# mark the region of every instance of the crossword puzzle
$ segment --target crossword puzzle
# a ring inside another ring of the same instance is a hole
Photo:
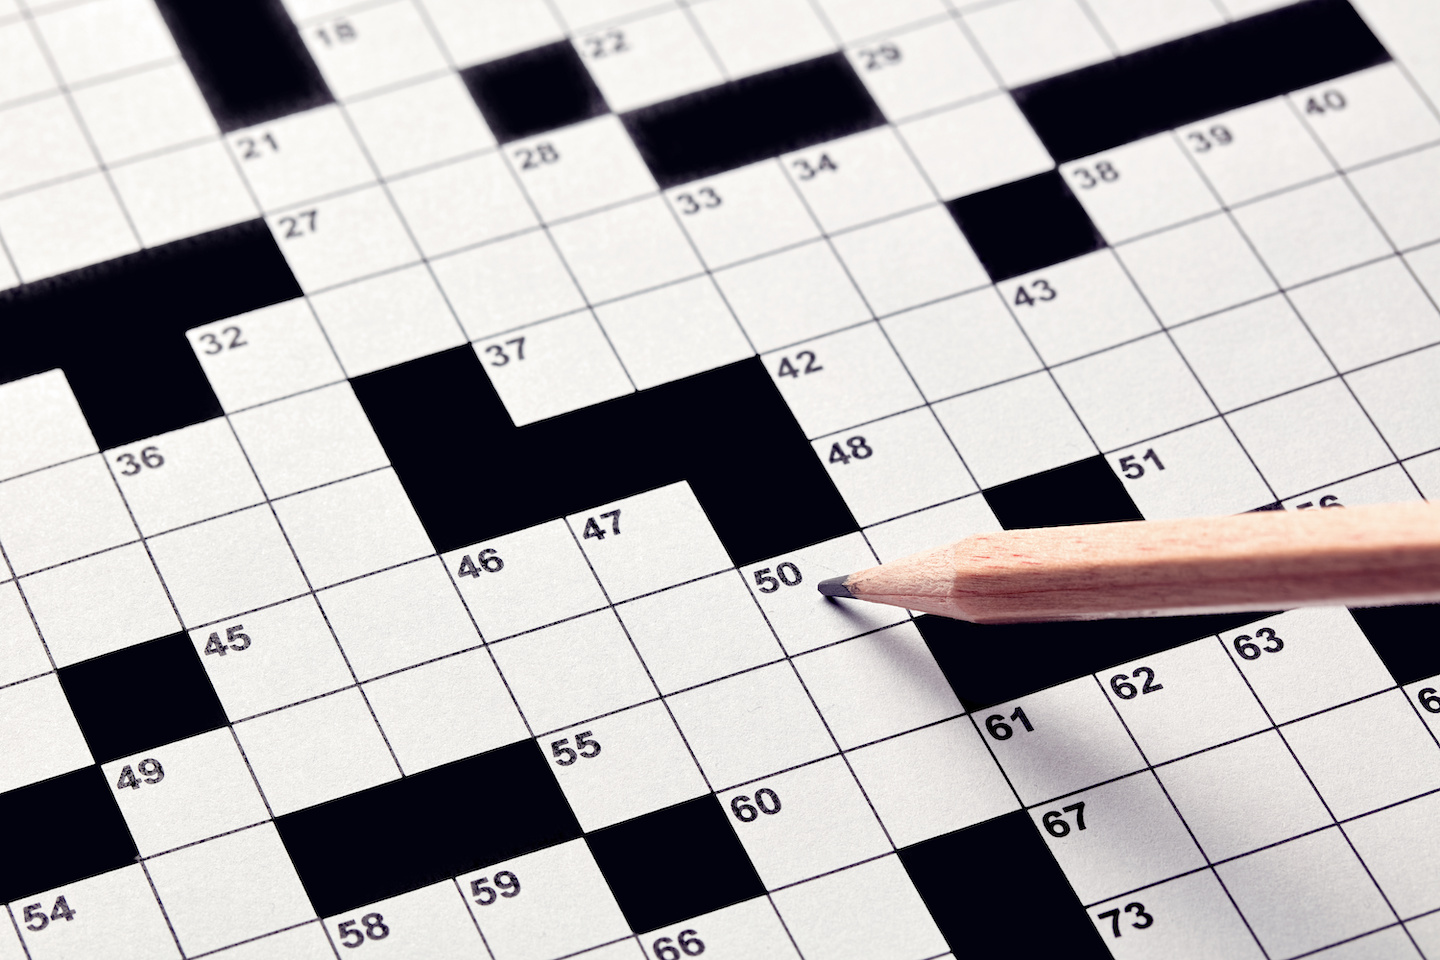
[[[939,957],[1440,958],[1440,607],[1341,610],[983,627],[817,597],[814,583],[977,531],[1440,497],[1440,9],[1426,0],[251,0],[0,0],[0,825],[0,958],[362,958],[934,960]]]

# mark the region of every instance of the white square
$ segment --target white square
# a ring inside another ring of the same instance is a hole
[[[599,611],[490,646],[499,667],[529,724],[537,732],[552,731],[656,698],[658,693],[618,621],[610,611]]]
[[[960,717],[847,753],[848,760],[896,846],[903,847],[1019,809],[1019,803],[969,718]]]
[[[265,498],[226,419],[217,418],[107,451],[106,456],[114,465],[115,478],[135,521],[145,535],[153,534],[257,504]]]
[[[556,11],[573,28],[582,28],[613,19],[632,16],[649,8],[653,10],[656,5],[653,0],[559,0],[555,3]],[[670,6],[669,2],[664,2],[664,6]]]
[[[862,0],[823,0],[820,4],[829,23],[841,37],[849,41],[920,21],[946,16],[947,10],[940,0],[901,0],[879,6]]]
[[[37,633],[29,611],[15,582],[0,583],[0,686],[48,672],[52,667],[46,650]]]
[[[984,63],[957,24],[948,17],[913,30],[857,43],[847,50],[852,64],[877,103],[892,122],[994,90],[996,83]],[[891,11],[892,5],[852,4],[853,9],[872,17]]]
[[[1390,253],[1392,249],[1342,179],[1334,178],[1276,195],[1236,209],[1233,215],[1280,284],[1287,287]]]
[[[1344,371],[1440,341],[1440,313],[1400,259],[1393,257],[1297,288],[1289,294],[1292,302],[1337,368]]]
[[[1033,805],[1145,767],[1144,760],[1092,677],[1086,676],[1031,694],[1019,701],[999,704],[974,714],[974,719],[988,733],[989,745],[1023,802]]]
[[[1440,810],[1440,796],[1432,794],[1347,823],[1346,832],[1370,872],[1400,916],[1407,917],[1440,908],[1440,890],[1435,873],[1425,867],[1440,850],[1440,835],[1436,831],[1434,818]]]
[[[803,956],[828,960],[860,960],[881,956],[936,957],[946,953],[947,945],[897,857],[886,857],[776,892],[771,897]]]
[[[1346,168],[1440,138],[1440,123],[1398,63],[1390,62],[1315,87],[1291,93],[1288,98],[1340,166]]]
[[[1162,133],[1060,167],[1071,188],[1103,236],[1112,244],[1216,211],[1219,204],[1170,133]]]
[[[471,340],[527,324],[584,308],[585,302],[547,234],[538,230],[511,239],[503,240],[433,261],[432,270]]]
[[[900,625],[795,658],[795,665],[818,709],[843,750],[962,714],[963,710],[914,624]]]
[[[74,398],[63,370],[58,368],[0,385],[0,479],[6,479],[15,475],[95,452],[97,448],[83,414]]]
[[[186,334],[209,381],[224,409],[229,412],[343,379],[345,375],[305,299],[297,298],[190,330]]]
[[[1009,303],[1031,342],[1047,363],[1055,364],[1155,332],[1159,327],[1156,318],[1140,295],[1111,250],[1100,250],[1009,281],[997,288]]]
[[[1172,329],[1171,336],[1204,387],[1223,412],[1333,376],[1334,369],[1285,296],[1272,296]]]
[[[301,30],[301,35],[334,96],[343,100],[365,92],[446,69],[447,64],[415,4],[380,4],[354,11],[332,22],[313,23]],[[349,26],[348,39],[339,32],[341,23]]]
[[[881,324],[926,398],[932,401],[1041,369],[1041,363],[1030,343],[993,289],[984,289],[883,319]]]
[[[1113,449],[1215,416],[1217,411],[1169,339],[1161,333],[1053,368],[1054,377],[1101,450]]]
[[[653,197],[599,212],[552,227],[551,234],[581,288],[592,303],[609,300],[644,289],[648,289],[700,273],[703,269],[672,215],[660,197]]]
[[[72,956],[99,956],[122,953],[131,957],[174,957],[178,955],[175,941],[142,867],[136,863],[70,883],[49,891],[31,894],[42,910],[50,910],[58,897],[63,896],[79,922],[52,923],[42,928],[43,934],[29,930],[28,953],[16,946],[14,957],[46,958]],[[15,904],[11,916],[17,919],[23,916],[21,904]],[[123,944],[117,947],[116,936],[123,936]]]
[[[1333,167],[1310,133],[1283,98],[1274,98],[1180,128],[1176,133],[1210,183],[1228,204],[1237,204],[1274,191],[1332,175]]]
[[[1440,244],[1434,244],[1405,254],[1403,258],[1414,272],[1422,284],[1435,297],[1440,290]]]
[[[501,334],[488,341],[477,341],[474,348],[516,427],[548,418],[635,391],[634,386],[595,317],[588,310],[526,328],[517,334]]]
[[[190,637],[229,719],[234,721],[331,692],[354,684],[354,678],[315,600],[309,595],[295,600],[251,612],[243,617],[190,631]],[[207,647],[224,652],[206,653]]]
[[[1404,468],[1398,463],[1336,483],[1327,485],[1309,493],[1282,501],[1284,508],[1302,510],[1325,506],[1395,503],[1422,499]]]
[[[1392,686],[1392,678],[1348,612],[1341,608],[1307,608],[1289,612],[1219,635],[1274,723],[1283,723]],[[1251,644],[1262,652],[1247,661]]]
[[[1145,0],[1089,0],[1090,7],[1121,54],[1128,53],[1220,25],[1225,19],[1215,5],[1207,0],[1166,0],[1158,3]]]
[[[1096,448],[1049,375],[1041,372],[936,404],[933,409],[982,489],[1043,471],[1093,455]]]
[[[1214,418],[1131,447],[1114,451],[1106,458],[1146,520],[1238,513],[1274,502],[1275,494],[1265,482],[1223,418]]]
[[[534,47],[563,38],[563,29],[556,21],[550,5],[540,0],[425,0],[424,6],[457,66],[465,66]]]
[[[622,604],[615,609],[661,693],[669,693],[779,659],[784,655],[765,619],[737,574],[726,572]]]
[[[834,51],[835,44],[813,7],[802,0],[721,0],[695,6],[692,12],[712,47],[732,78],[752,74]]]
[[[115,196],[102,174],[93,173],[46,187],[12,196],[0,202],[0,228],[4,233],[7,249],[22,280],[28,282],[135,251],[139,245]]]
[[[468,246],[526,230],[537,225],[536,216],[499,153],[489,152],[484,154],[415,173],[389,182],[390,191],[426,257],[434,257]]]
[[[1200,870],[1176,879],[1147,888],[1143,892],[1129,893],[1112,901],[1091,905],[1088,910],[1092,921],[1114,956],[1128,960],[1145,956],[1144,950],[1157,949],[1156,955],[1179,960],[1202,960],[1212,957],[1258,960],[1265,956],[1222,886],[1209,870]],[[1132,903],[1149,917],[1164,916],[1166,921],[1160,925],[1142,918]],[[1131,929],[1147,931],[1136,936]]]
[[[312,297],[311,303],[333,347],[350,376],[357,376],[466,343],[465,335],[426,266],[416,265],[334,289]]]
[[[182,618],[188,624],[208,623],[300,595],[310,589],[296,564],[289,544],[268,507],[257,506],[149,539],[148,546]]]
[[[832,244],[876,315],[881,316],[964,291],[988,286],[988,277],[952,219],[942,207],[933,205],[918,212],[886,221],[835,237]]]
[[[1067,72],[1112,57],[1105,42],[1078,2],[1071,0],[1019,0],[984,8],[964,15],[964,19],[1008,87],[1016,87],[1039,78]]]
[[[130,768],[135,785],[115,789],[116,801],[141,854],[147,856],[265,821],[270,817],[230,729],[221,728],[103,764],[106,781],[118,786],[124,768]],[[161,780],[152,773],[160,773],[166,786],[157,790]],[[153,764],[141,766],[148,759]]]
[[[1440,365],[1440,350],[1430,348],[1350,375],[1347,379],[1372,419],[1399,457],[1405,457],[1440,446],[1434,419],[1420,413],[1432,409],[1437,388],[1436,370]]]
[[[864,526],[960,497],[976,491],[975,482],[932,411],[924,407],[812,441],[812,447],[830,474],[856,521]]]
[[[607,335],[638,389],[644,389],[753,356],[751,345],[710,277],[698,277],[597,307],[595,312]]]
[[[25,578],[21,583],[38,627],[57,665],[63,666],[173,632],[181,625],[144,546],[137,543],[66,564]]]
[[[160,68],[129,75],[74,91],[72,96],[98,152],[105,162],[110,163],[195,140],[212,138],[218,135],[216,123],[184,63],[176,62]]]
[[[102,457],[92,455],[0,483],[0,536],[15,574],[24,574],[137,539],[136,529]]]
[[[618,602],[732,567],[730,560],[688,484],[682,481],[592,509],[566,518],[612,602]]]
[[[1217,867],[1218,875],[1269,956],[1293,956],[1394,922],[1394,915],[1338,829],[1312,834]]]
[[[1427,455],[1410,460],[1404,465],[1406,473],[1412,478],[1426,499],[1440,500],[1440,450]]]
[[[604,607],[607,601],[567,525],[559,519],[445,554],[444,560],[469,610],[488,642]],[[502,566],[492,571],[486,561],[493,556]]]
[[[268,211],[372,182],[375,174],[338,107],[333,104],[227,134],[227,140],[242,171],[264,210]]]
[[[48,749],[38,752],[32,763],[10,765],[0,776],[0,793],[65,773],[92,763],[92,757],[57,677],[52,674],[0,688],[0,740],[7,755],[18,756],[34,743],[45,743]]]
[[[182,948],[189,954],[205,952],[314,918],[313,910],[273,824],[264,824],[149,860],[146,867]],[[214,889],[230,890],[225,911],[214,910]]]
[[[394,471],[385,469],[285,498],[273,505],[307,577],[316,589],[431,554],[433,549]]]
[[[669,191],[667,196],[672,206],[681,216],[681,223],[702,257],[712,269],[819,237],[819,229],[779,164],[774,161],[764,161],[713,176]]]
[[[201,144],[111,169],[110,176],[143,243],[152,246],[215,229],[255,217],[258,212],[256,206],[223,146],[217,139]]]
[[[480,645],[481,641],[439,559],[431,557],[327,589],[316,595],[357,679],[365,680]]]
[[[810,243],[714,273],[715,279],[755,347],[762,352],[786,346],[872,317],[834,253],[823,243]]]
[[[456,74],[449,74],[348,104],[346,109],[368,152],[382,176],[389,177],[420,167],[443,162],[493,146],[495,142],[464,85]],[[433,12],[435,3],[426,5]]]
[[[890,842],[845,762],[837,756],[719,794],[720,803],[736,813],[734,829],[767,889],[777,888],[890,852]],[[782,811],[796,816],[775,818]]]
[[[674,9],[635,20],[599,33],[577,36],[573,41],[610,108],[616,112],[626,111],[718,84],[725,78],[684,10]]]
[[[504,150],[523,187],[546,223],[655,192],[658,187],[618,117],[608,114],[504,146]]]
[[[372,958],[425,957],[431,960],[466,960],[484,954],[485,948],[476,926],[454,881],[446,879],[419,889],[357,907],[326,919],[333,938],[343,946],[369,946],[366,955]],[[396,935],[386,932],[377,939],[368,936],[366,918],[376,924],[375,917]],[[358,943],[353,939],[356,933],[362,937]],[[349,936],[341,932],[342,926]]]
[[[364,690],[403,772],[409,775],[527,738],[528,731],[488,653],[478,650],[419,666],[367,684]]]
[[[1205,865],[1205,859],[1156,780],[1147,771],[1029,810],[1030,816],[1082,902],[1089,902],[1138,888]],[[1063,819],[1069,829],[1062,837],[1043,824]],[[1084,830],[1078,827],[1083,816]]]
[[[312,921],[227,948],[227,960],[270,960],[275,957],[284,957],[288,960],[333,960],[334,950],[322,924],[318,921]]]
[[[1361,195],[1370,212],[1380,224],[1397,248],[1405,249],[1440,237],[1440,200],[1427,188],[1440,174],[1440,148],[1429,148],[1350,173],[1350,181]]]
[[[255,472],[271,497],[278,497],[387,466],[387,457],[349,383],[339,383],[244,411],[229,418]]]
[[[86,141],[82,130],[64,98],[53,96],[8,108],[0,114],[4,122],[0,126],[0,150],[6,158],[4,170],[0,174],[0,189],[9,192],[92,168],[97,162]]]
[[[1228,216],[1213,216],[1125,244],[1115,251],[1162,322],[1172,324],[1211,313],[1275,292],[1277,287]]]
[[[821,435],[922,405],[923,399],[879,326],[871,322],[809,342],[802,351],[768,355],[763,359],[786,402],[808,437]]]
[[[552,768],[583,830],[593,830],[704,795],[709,788],[663,703],[656,701],[591,720],[571,730],[557,730],[537,738],[548,754]],[[569,761],[567,749],[585,751]]]
[[[1230,413],[1227,420],[1265,478],[1281,499],[1392,462],[1392,456],[1364,413],[1339,380],[1331,380]],[[1328,424],[1323,435],[1295,430],[1294,424],[1308,420]]]
[[[352,688],[238,723],[233,727],[274,815],[279,816],[392,780],[401,775],[361,691]]]
[[[942,198],[955,198],[1050,170],[1054,163],[1012,99],[1002,93],[952,109],[901,124],[900,132]],[[956,144],[985,143],[985,150],[956,150]]]
[[[509,871],[522,885],[522,894],[511,899],[492,896],[470,897],[471,910],[488,947],[495,955],[516,960],[541,960],[570,954],[599,943],[629,937],[629,928],[604,878],[582,838],[531,853],[457,878],[458,885],[467,892],[476,881],[495,890],[491,882],[497,871]],[[481,898],[492,902],[480,905]]]
[[[790,664],[780,662],[668,697],[667,702],[690,747],[714,789],[722,789],[836,753],[835,745]],[[765,716],[768,723],[749,729],[744,737],[735,737],[734,718],[738,716]]]
[[[781,157],[780,161],[824,230],[833,233],[889,215],[934,203],[934,196],[900,140],[889,125],[874,129]],[[822,158],[828,159],[830,167],[822,166]]]
[[[54,90],[58,86],[29,24],[17,18],[0,27],[0,78],[0,103]],[[12,8],[4,15],[11,16],[18,14],[18,8]]]
[[[881,561],[886,562],[931,548],[938,542],[952,542],[977,533],[999,531],[1001,527],[983,496],[970,495],[957,500],[923,510],[867,528],[865,534]]]
[[[92,78],[175,56],[177,51],[165,25],[152,3],[142,0],[101,0],[97,2],[65,7],[38,15],[34,19],[64,80],[73,85]]]
[[[651,942],[651,948],[687,943],[703,942],[706,949],[713,949],[721,956],[785,958],[798,958],[793,942],[768,898],[761,896],[651,931],[643,937]],[[617,943],[614,960],[621,956],[633,959],[634,953],[621,954]],[[705,940],[689,940],[696,930],[703,932]],[[647,956],[641,946],[641,956]],[[597,954],[593,960],[603,960]]]
[[[837,576],[842,576],[876,565],[877,561],[861,534],[857,533],[814,545],[752,565],[742,573],[777,636],[791,655],[861,634],[909,619],[902,609],[876,604],[847,604],[831,601],[817,602],[808,589],[792,589]],[[782,578],[778,586],[769,580]]]
[[[275,239],[302,288],[308,293],[418,261],[420,256],[409,234],[384,190],[379,187],[370,187],[323,201],[314,205],[269,216],[268,222]]]

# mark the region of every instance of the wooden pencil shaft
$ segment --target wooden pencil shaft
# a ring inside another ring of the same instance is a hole
[[[850,575],[844,585],[853,597],[980,623],[1089,619],[1290,608],[1308,605],[1379,605],[1440,600],[1440,504],[1417,503],[1294,511],[1268,511],[1223,517],[1085,525],[982,534]]]

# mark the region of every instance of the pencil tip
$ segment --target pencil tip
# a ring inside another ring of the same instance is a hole
[[[854,598],[854,594],[849,590],[846,584],[849,576],[842,576],[824,580],[817,584],[818,591],[823,595],[830,597]]]

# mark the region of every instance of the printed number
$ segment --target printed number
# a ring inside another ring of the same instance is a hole
[[[72,920],[77,912],[69,906],[64,895],[60,895],[54,902],[53,908],[48,915],[43,907],[43,903],[38,902],[24,906],[23,917],[27,929],[38,932],[48,927],[51,921]]]
[[[1029,306],[1035,303],[1053,300],[1058,296],[1058,292],[1051,287],[1045,279],[1037,279],[1029,284],[1034,293],[1028,292],[1023,284],[1017,287],[1014,302],[1017,306]]]
[[[222,329],[219,337],[213,333],[207,333],[200,335],[199,339],[207,345],[204,351],[207,355],[214,355],[226,350],[248,345],[248,341],[242,339],[242,330],[237,326],[228,326]],[[224,342],[219,338],[229,336],[229,342]]]
[[[745,795],[736,795],[730,802],[731,813],[739,820],[747,823],[756,820],[760,814],[771,815],[779,813],[782,808],[780,799],[774,790],[767,788],[761,788],[755,792],[753,805],[750,797]]]
[[[348,920],[340,923],[337,928],[343,946],[353,949],[362,945],[366,939],[375,940],[383,939],[389,935],[390,929],[383,921],[383,916],[379,913],[370,913],[361,917],[358,922],[364,927],[364,932],[356,928],[356,920]]]
[[[1304,110],[1308,114],[1324,114],[1328,112],[1343,110],[1347,105],[1346,99],[1340,91],[1334,89],[1329,89],[1307,99]]]
[[[1100,161],[1094,165],[1093,169],[1082,167],[1077,168],[1071,171],[1071,175],[1079,184],[1082,189],[1091,189],[1103,182],[1112,182],[1120,178],[1120,174],[1109,161]]]
[[[810,180],[823,171],[838,171],[838,166],[827,154],[823,154],[812,164],[808,159],[798,159],[791,162],[792,167],[799,172],[798,179],[803,180]]]
[[[1148,449],[1138,457],[1132,455],[1123,457],[1118,460],[1118,465],[1124,477],[1131,480],[1138,479],[1146,474],[1146,468],[1140,461],[1150,461],[1156,469],[1162,471],[1166,469],[1163,463],[1153,449]]]
[[[317,231],[317,223],[318,209],[299,211],[296,215],[280,217],[278,222],[284,230],[282,235],[284,239],[299,238]]]
[[[1276,635],[1273,629],[1266,627],[1255,630],[1255,637],[1268,642],[1263,647],[1252,641],[1255,639],[1247,635],[1237,636],[1233,643],[1235,649],[1244,660],[1255,660],[1261,656],[1263,652],[1276,653],[1284,649],[1284,641]]]
[[[481,877],[471,881],[471,894],[477,904],[484,906],[492,905],[501,897],[509,899],[517,896],[521,890],[521,885],[517,876],[510,870],[501,870],[494,873],[494,887],[489,886],[490,881],[488,877]]]
[[[817,356],[813,351],[805,350],[797,353],[793,360],[789,357],[783,357],[776,371],[776,376],[797,378],[802,375],[808,375],[825,369],[816,362]]]
[[[487,548],[478,552],[474,561],[468,554],[464,556],[457,570],[457,575],[478,578],[482,572],[498,572],[504,568],[504,560],[498,556],[496,548]]]
[[[1216,124],[1203,131],[1192,131],[1186,134],[1186,139],[1193,144],[1192,148],[1194,152],[1203,153],[1220,146],[1229,146],[1233,141],[1233,136],[1226,126]]]
[[[223,657],[231,650],[238,652],[248,649],[251,644],[251,638],[243,632],[243,624],[236,624],[226,628],[225,637],[223,641],[217,631],[210,634],[203,651],[205,655],[218,655]]]
[[[617,29],[610,29],[603,33],[584,37],[581,42],[585,47],[587,56],[597,59],[625,52],[631,49],[626,42],[624,31]]]
[[[870,48],[864,48],[857,50],[857,54],[864,63],[864,69],[868,71],[882,69],[900,63],[903,57],[900,48],[892,43],[886,42]]]
[[[592,758],[601,754],[601,746],[599,742],[593,739],[592,732],[588,730],[575,734],[575,749],[568,746],[569,738],[562,738],[551,743],[552,756],[556,758],[557,765],[566,766],[574,764],[578,758]]]
[[[675,196],[675,201],[684,215],[694,215],[707,208],[715,208],[722,204],[722,199],[712,187],[701,187],[693,193],[682,193]]]
[[[1154,923],[1154,917],[1145,911],[1144,905],[1138,902],[1132,902],[1124,906],[1124,912],[1135,914],[1136,920],[1129,925],[1136,929],[1146,929]],[[1117,908],[1097,914],[1099,920],[1110,919],[1112,924],[1112,937],[1119,938],[1122,934],[1120,923],[1121,915],[1121,910]]]
[[[121,770],[116,785],[117,789],[138,789],[142,782],[150,784],[157,784],[163,780],[165,775],[163,768],[159,761],[153,758],[146,758],[137,763],[134,770],[128,763]],[[136,773],[137,769],[139,774],[138,779]]]
[[[1427,687],[1418,691],[1417,698],[1420,705],[1427,711],[1436,714],[1440,714],[1440,695],[1437,695],[1437,689],[1432,687]]]
[[[278,143],[270,132],[256,137],[243,137],[237,139],[236,146],[240,149],[242,160],[260,159],[267,151],[273,153],[279,151]]]
[[[606,532],[598,522],[596,518],[592,517],[587,519],[582,535],[582,539],[604,539]],[[599,520],[611,518],[611,533],[618,536],[621,532],[619,521],[621,511],[618,509],[599,514]]]
[[[1134,684],[1128,682],[1127,676],[1123,673],[1113,676],[1110,680],[1110,686],[1115,695],[1124,700],[1134,699],[1138,695],[1153,693],[1164,689],[1163,684],[1154,683],[1154,672],[1152,668],[1141,666],[1129,675],[1133,678],[1139,678],[1143,673],[1145,681],[1138,691]]]
[[[676,938],[660,937],[652,945],[652,950],[657,960],[678,960],[682,955],[689,956],[697,956],[705,952],[705,944],[698,938],[696,930],[691,929],[681,930]]]
[[[848,455],[839,442],[832,444],[827,462],[833,463],[848,464],[851,459],[867,459],[873,454],[873,450],[869,447],[864,436],[856,436],[847,439],[845,443],[849,450]]]
[[[521,336],[510,340],[505,341],[503,345],[493,344],[486,347],[485,352],[491,355],[490,366],[498,367],[511,363],[511,357],[504,348],[513,344],[515,348],[515,361],[525,361],[524,348],[525,337]]]
[[[141,472],[142,468],[157,469],[166,462],[156,446],[148,446],[141,449],[138,460],[134,454],[128,453],[123,453],[116,458],[116,463],[123,465],[122,475],[133,476]]]
[[[328,29],[323,27],[316,30],[317,36],[328,46],[352,42],[358,38],[357,31],[349,21],[337,21]]]
[[[1296,505],[1295,509],[1299,510],[1310,509],[1317,506],[1321,508],[1343,508],[1344,505],[1339,501],[1338,496],[1332,494],[1320,497],[1318,503],[1313,501],[1307,501]]]
[[[986,718],[986,729],[995,740],[1008,740],[1013,734],[1013,728],[1005,721],[1005,717],[1001,714],[995,714]],[[1022,708],[1017,706],[1014,712],[1010,715],[1009,720],[1019,722],[1027,732],[1033,732],[1034,728],[1026,716]]]
[[[560,156],[552,144],[545,142],[533,146],[517,149],[513,155],[520,161],[520,169],[525,170],[535,169],[541,166],[558,162]]]
[[[1065,814],[1073,811],[1075,815],[1075,829],[1083,832],[1086,828],[1084,817],[1085,801],[1080,801],[1065,806],[1060,810],[1046,812],[1042,817],[1042,823],[1047,832],[1058,839],[1069,835],[1072,829],[1069,822],[1063,818]]]
[[[770,568],[763,568],[755,570],[753,574],[755,582],[760,592],[769,594],[777,591],[782,584],[786,586],[794,586],[802,583],[802,575],[794,563],[787,561],[776,565],[775,574],[771,575]]]

